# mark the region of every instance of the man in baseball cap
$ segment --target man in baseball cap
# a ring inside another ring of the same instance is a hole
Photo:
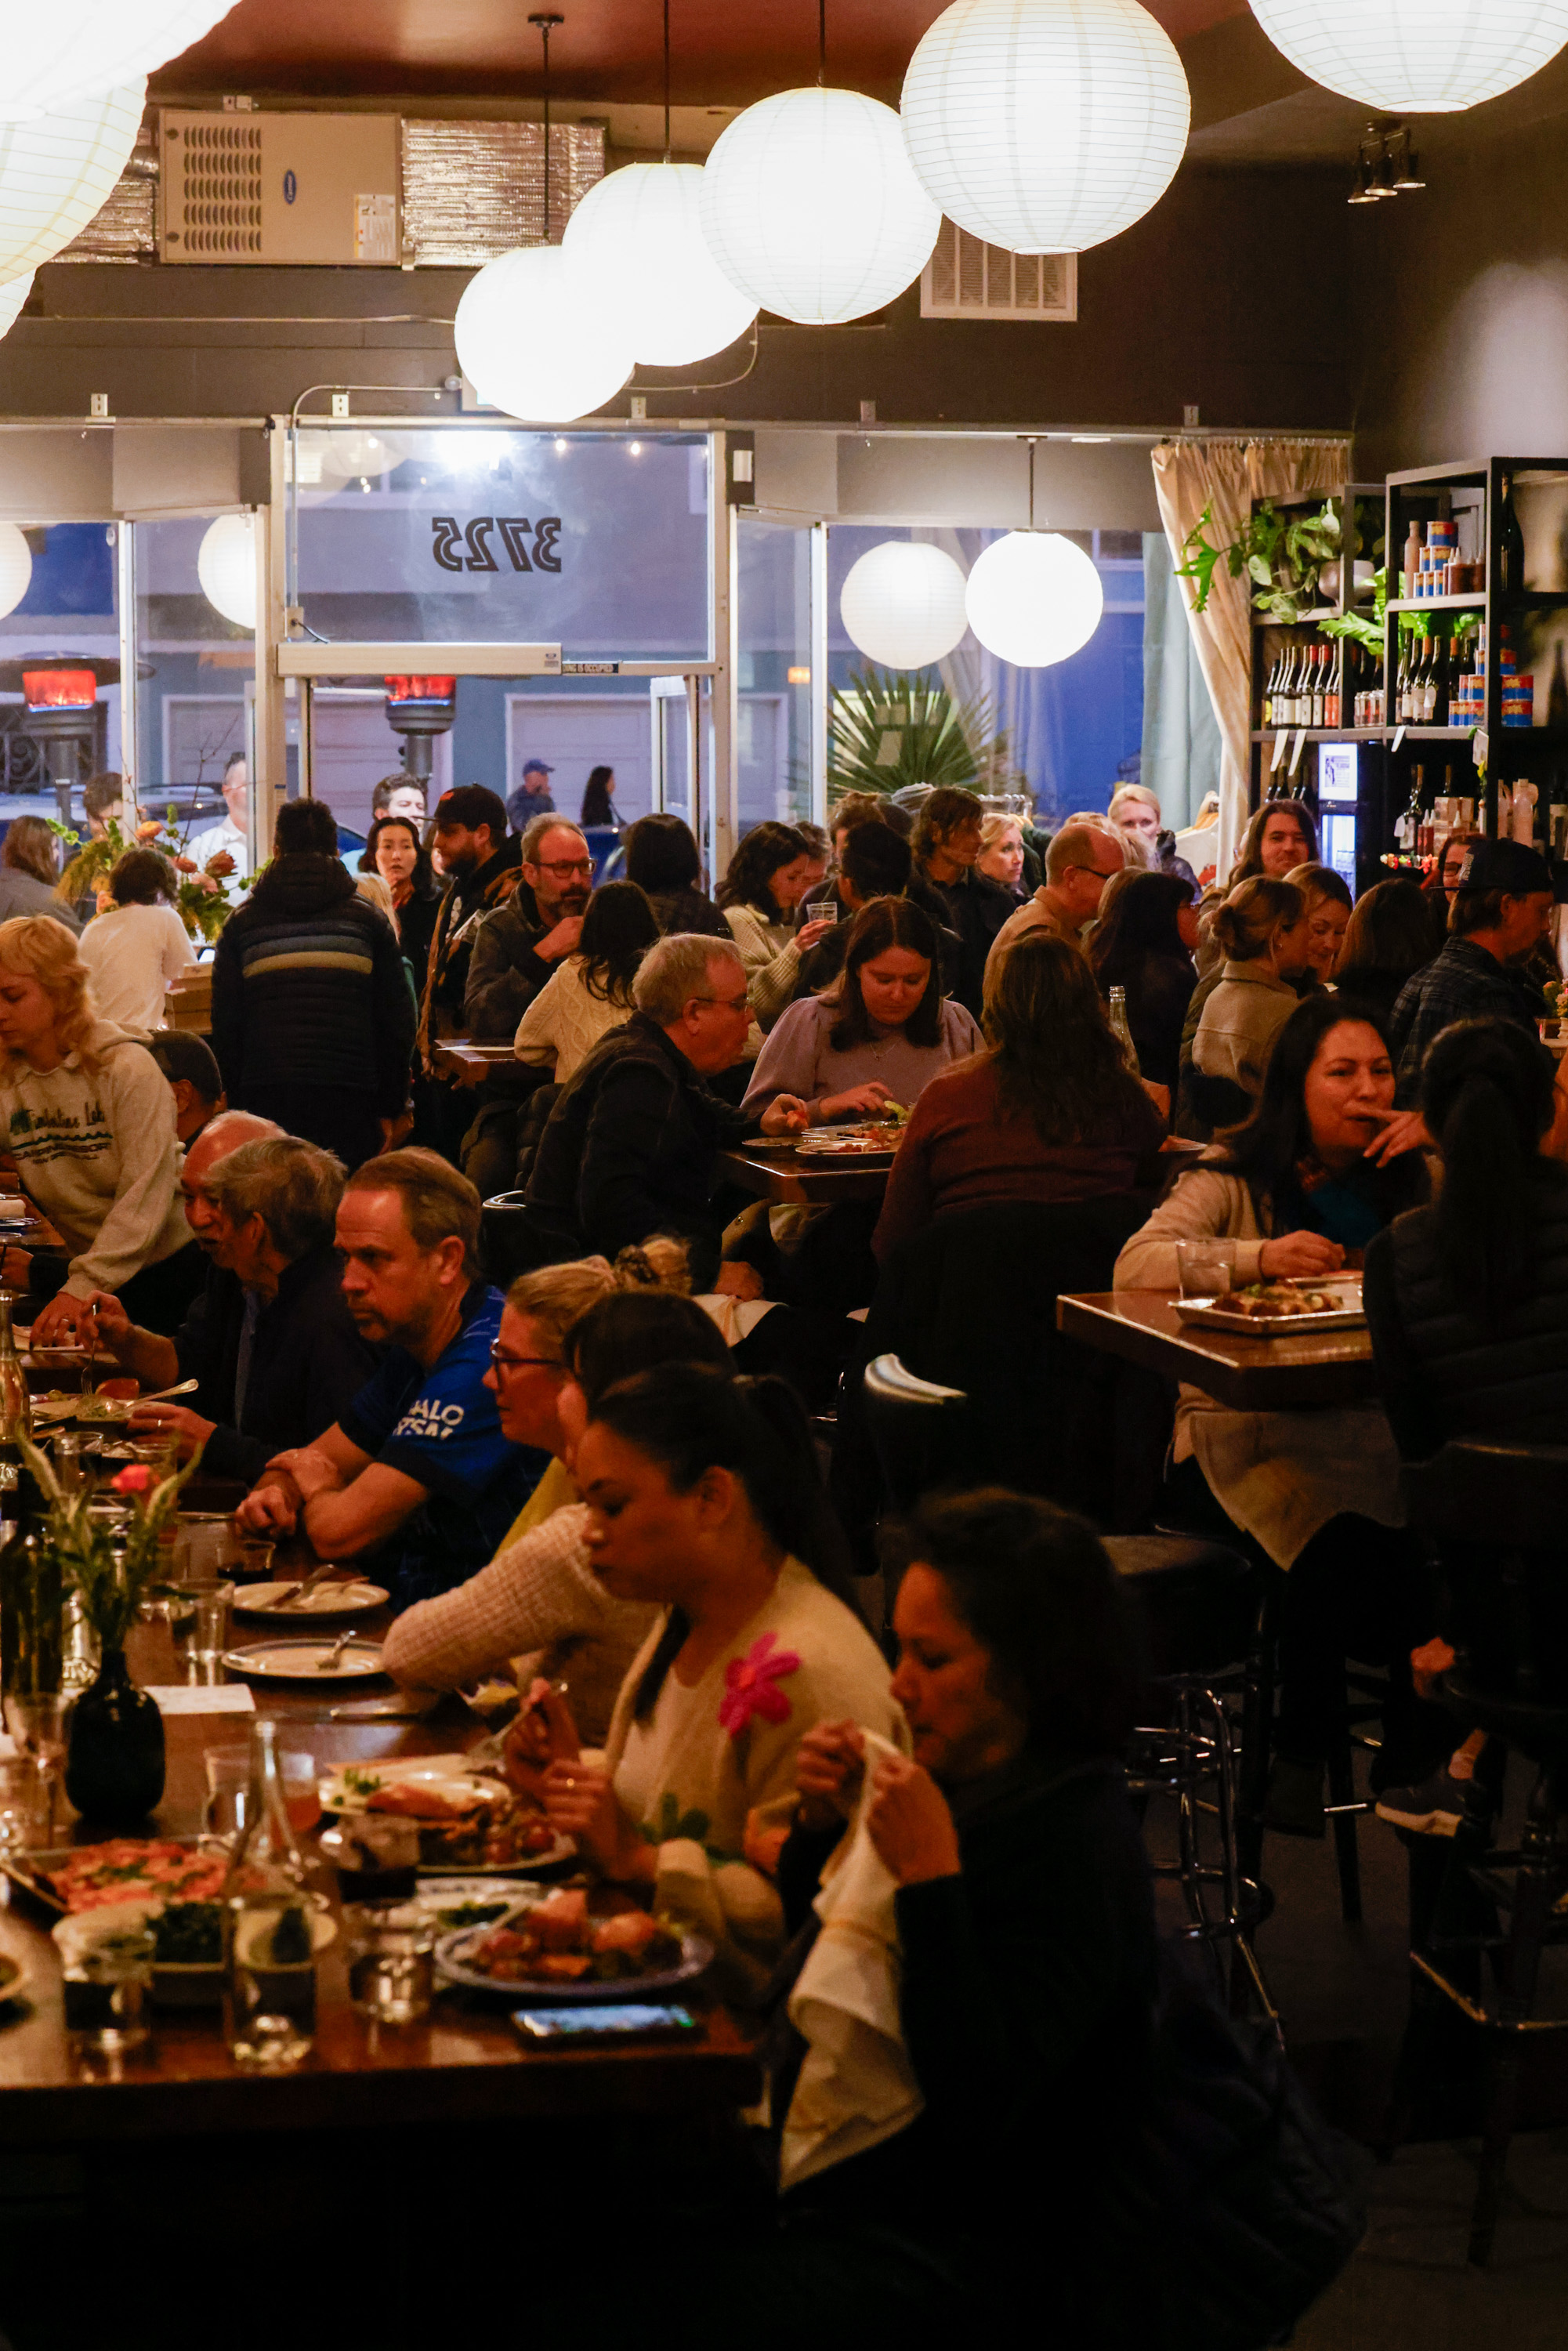
[[[1480,1018],[1500,1019],[1531,1030],[1544,1009],[1539,989],[1527,983],[1521,968],[1549,931],[1555,894],[1552,865],[1541,852],[1510,839],[1476,842],[1462,868],[1449,914],[1448,939],[1439,956],[1408,980],[1395,1007],[1389,1031],[1401,1107],[1415,1104],[1425,1055],[1437,1034],[1458,1019]]]
[[[524,763],[520,785],[509,797],[507,805],[507,816],[513,830],[520,835],[536,816],[556,811],[549,779],[554,768],[534,757]]]

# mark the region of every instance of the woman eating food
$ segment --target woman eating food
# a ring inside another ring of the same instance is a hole
[[[648,897],[634,883],[606,883],[593,894],[583,915],[577,949],[560,963],[522,1015],[513,1043],[517,1059],[550,1069],[555,1083],[564,1085],[606,1032],[628,1019],[634,1009],[631,987],[643,954],[660,934]]]
[[[833,927],[834,916],[812,920],[797,931],[794,919],[807,892],[821,876],[821,867],[810,841],[793,827],[770,820],[756,826],[740,843],[716,893],[716,903],[725,915],[747,977],[753,1018],[763,1033],[769,1031],[795,994],[800,957]]]
[[[1385,1414],[1378,1403],[1298,1411],[1235,1412],[1197,1388],[1182,1386],[1177,1402],[1171,1488],[1184,1512],[1248,1542],[1281,1573],[1281,1708],[1268,1817],[1273,1825],[1316,1836],[1323,1834],[1322,1776],[1347,1655],[1391,1666],[1385,1743],[1374,1773],[1408,1780],[1422,1776],[1408,1767],[1429,1732],[1412,1698],[1408,1652],[1429,1630],[1431,1602],[1419,1554],[1406,1534],[1396,1449]],[[1220,1238],[1235,1241],[1234,1289],[1277,1280],[1309,1284],[1343,1272],[1383,1228],[1426,1195],[1425,1129],[1417,1116],[1395,1112],[1393,1068],[1382,1027],[1324,993],[1299,1006],[1278,1034],[1253,1117],[1183,1178],[1117,1259],[1116,1289],[1176,1290],[1178,1241]]]
[[[576,1449],[574,1476],[589,1511],[585,1537],[593,1573],[614,1601],[657,1605],[664,1613],[622,1686],[602,1761],[558,1754],[543,1779],[547,1813],[601,1878],[637,1890],[655,1912],[706,1937],[732,1989],[758,1990],[782,1948],[785,1917],[771,1867],[796,1800],[796,1754],[802,1734],[819,1720],[849,1718],[894,1740],[901,1734],[885,1662],[860,1620],[832,1586],[848,1592],[848,1550],[827,1505],[807,1422],[793,1393],[778,1381],[737,1382],[705,1365],[674,1364],[617,1383],[602,1395]]]

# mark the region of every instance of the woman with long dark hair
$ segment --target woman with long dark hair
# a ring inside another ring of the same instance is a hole
[[[1124,988],[1128,1023],[1143,1077],[1168,1088],[1174,1100],[1177,1085],[1181,1031],[1197,978],[1192,957],[1198,939],[1194,885],[1173,873],[1129,869],[1106,885],[1099,920],[1089,939],[1088,955],[1103,996],[1116,985]]]
[[[743,838],[716,893],[716,902],[726,916],[748,980],[752,1010],[758,1025],[765,1035],[794,998],[801,956],[833,927],[832,919],[816,919],[795,930],[795,918],[803,897],[820,877],[821,868],[810,842],[792,826],[770,820],[758,825]]]
[[[1347,1654],[1392,1667],[1381,1773],[1410,1777],[1411,1744],[1424,1735],[1411,1700],[1408,1651],[1429,1627],[1431,1602],[1419,1560],[1406,1536],[1394,1437],[1380,1405],[1262,1413],[1235,1411],[1185,1385],[1178,1394],[1172,1484],[1186,1511],[1228,1528],[1281,1570],[1281,1705],[1269,1816],[1276,1827],[1322,1834],[1322,1775]],[[1220,1238],[1235,1243],[1234,1284],[1329,1278],[1358,1264],[1364,1246],[1427,1188],[1420,1123],[1394,1110],[1394,1069],[1382,1025],[1324,992],[1301,1004],[1277,1036],[1255,1113],[1205,1165],[1188,1173],[1123,1249],[1114,1271],[1117,1289],[1177,1290],[1179,1241]]]
[[[409,817],[386,815],[374,820],[357,869],[362,873],[378,875],[386,884],[392,896],[396,929],[404,957],[413,973],[417,996],[423,992],[440,899],[430,856],[415,822]]]
[[[643,889],[653,909],[661,935],[689,932],[729,940],[731,934],[724,915],[702,889],[702,861],[695,836],[683,820],[671,812],[654,811],[634,821],[624,837],[625,878]]]
[[[908,1106],[940,1071],[981,1049],[982,1034],[965,1008],[943,995],[936,930],[922,909],[903,897],[873,899],[849,924],[844,962],[840,978],[821,994],[790,1005],[765,1043],[744,1104],[760,1114],[780,1092],[806,1102],[813,1124],[861,1113],[874,1113],[889,1102]]]
[[[580,820],[583,827],[621,829],[622,820],[613,802],[614,775],[612,768],[601,764],[591,770],[582,797]]]
[[[988,1050],[931,1081],[921,1096],[895,1158],[873,1244],[879,1260],[936,1216],[988,1201],[1071,1201],[1134,1188],[1140,1167],[1157,1155],[1166,1129],[1149,1097],[1127,1068],[1084,956],[1069,943],[1040,930],[1026,934],[988,969],[983,1026]]]
[[[798,1743],[816,1721],[848,1718],[896,1740],[902,1729],[884,1660],[849,1604],[849,1552],[827,1503],[807,1421],[793,1392],[778,1380],[737,1381],[704,1365],[672,1364],[617,1384],[601,1396],[575,1452],[575,1475],[589,1514],[584,1536],[593,1573],[612,1599],[655,1604],[664,1612],[622,1686],[601,1764],[570,1755],[551,1763],[544,1783],[547,1810],[598,1876],[638,1889],[653,1911],[705,1934],[717,1950],[723,1981],[758,1991],[783,1946],[785,1916],[771,1868],[796,1801]]]
[[[643,956],[660,934],[648,897],[635,883],[622,882],[605,884],[591,899],[582,919],[577,949],[561,962],[524,1012],[513,1044],[518,1060],[552,1068],[555,1082],[564,1085],[606,1032],[630,1018],[633,1008],[632,986]]]
[[[1386,1021],[1406,981],[1433,958],[1442,944],[1429,894],[1415,881],[1400,878],[1379,883],[1362,893],[1349,916],[1334,973],[1334,987],[1344,1008],[1363,1008]]]
[[[1213,914],[1240,883],[1257,878],[1284,880],[1297,865],[1319,862],[1318,833],[1309,809],[1298,800],[1263,802],[1249,820],[1227,881],[1207,893],[1200,911],[1199,974],[1205,977],[1221,956],[1211,929]]]

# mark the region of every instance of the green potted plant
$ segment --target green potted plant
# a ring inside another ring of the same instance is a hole
[[[109,1490],[129,1505],[125,1520],[113,1527],[92,1512],[93,1490],[86,1482],[69,1490],[59,1483],[50,1458],[25,1438],[20,1442],[26,1467],[44,1497],[45,1511],[32,1540],[57,1558],[63,1581],[78,1597],[81,1614],[100,1646],[98,1676],[72,1710],[65,1782],[70,1802],[86,1819],[119,1830],[135,1829],[162,1798],[165,1769],[163,1723],[155,1701],[131,1680],[125,1642],[151,1586],[168,1575],[168,1554],[163,1539],[176,1519],[182,1490],[198,1465],[200,1447],[183,1468],[160,1479],[150,1464],[133,1461],[113,1477]]]
[[[847,686],[834,689],[829,716],[828,793],[833,801],[852,791],[889,795],[910,785],[953,786],[992,794],[1017,791],[1023,782],[1012,766],[1008,735],[996,729],[988,699],[983,695],[963,702],[925,673],[897,673],[869,667],[852,672]]]

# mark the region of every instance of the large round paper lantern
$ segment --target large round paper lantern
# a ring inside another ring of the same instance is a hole
[[[840,600],[841,617],[850,640],[872,662],[893,670],[916,670],[941,659],[956,646],[967,628],[965,575],[958,564],[942,549],[925,542],[886,541],[858,558],[844,580]]]
[[[227,12],[234,0],[51,0],[50,5],[6,9],[4,77],[0,78],[0,120],[25,120],[57,111],[142,78],[203,38]]]
[[[1255,16],[1276,47],[1312,80],[1373,109],[1400,113],[1458,110],[1500,95],[1538,72],[1568,41],[1568,0],[1253,0]]]
[[[563,250],[599,299],[629,331],[635,360],[652,365],[683,366],[723,350],[748,329],[758,307],[718,269],[704,237],[698,211],[705,175],[701,165],[664,163],[627,165],[605,174],[579,203],[563,235]]]
[[[998,658],[1019,667],[1042,667],[1062,661],[1082,648],[1094,633],[1103,611],[1103,589],[1098,573],[1089,556],[1072,541],[1056,533],[1013,532],[992,543],[977,558],[969,574],[966,601],[968,622],[982,645]]]
[[[36,272],[29,271],[0,286],[0,336],[4,336],[16,320],[33,287]]]
[[[26,594],[32,575],[32,555],[23,530],[13,522],[0,522],[0,617],[16,610]]]
[[[1106,241],[1137,221],[1164,193],[1183,158],[1189,124],[1189,94],[1177,51],[1160,25],[1136,0],[954,0],[917,46],[905,75],[900,108],[910,157],[923,186],[948,217],[980,239],[1019,253],[1077,252]]]
[[[204,536],[197,556],[198,579],[204,595],[220,614],[239,627],[255,629],[257,611],[256,559],[253,519],[249,515],[225,515],[212,522]]]
[[[0,124],[0,283],[8,280],[56,256],[98,214],[114,187],[133,148],[143,113],[144,84],[139,82],[34,121]]]
[[[471,280],[458,304],[454,332],[459,363],[484,402],[526,422],[565,423],[592,413],[615,395],[632,371],[633,358],[626,323],[606,309],[561,248],[546,246],[515,250],[485,266]]]
[[[882,307],[915,281],[931,254],[940,225],[939,207],[921,187],[911,168],[897,116],[887,107],[857,92],[811,88],[788,91],[753,105],[726,127],[705,164],[701,212],[706,240],[721,269],[754,303],[797,323],[831,324],[856,319]]]

